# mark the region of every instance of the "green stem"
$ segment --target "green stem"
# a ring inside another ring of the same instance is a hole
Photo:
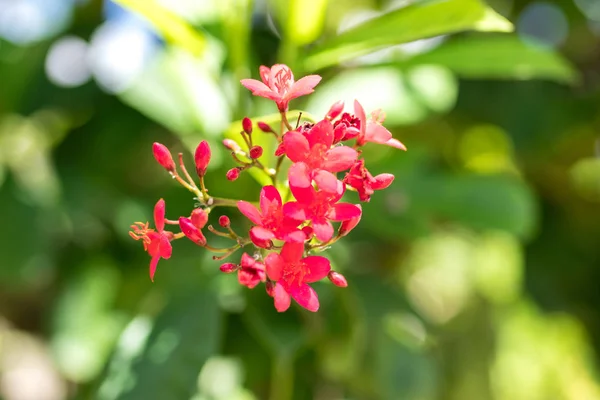
[[[289,400],[293,399],[294,372],[293,367],[293,358],[289,355],[285,353],[279,353],[276,357],[273,363],[272,370],[270,400]]]

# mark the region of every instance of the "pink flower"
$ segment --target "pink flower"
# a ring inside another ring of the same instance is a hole
[[[323,242],[327,242],[332,238],[334,230],[330,221],[346,221],[357,217],[361,215],[361,210],[358,206],[347,203],[336,203],[344,195],[344,185],[339,181],[337,190],[334,194],[323,191],[316,191],[311,185],[307,188],[302,188],[291,186],[291,190],[297,201],[286,203],[283,208],[284,215],[290,218],[298,220],[307,220],[311,221],[313,230],[316,237]]]
[[[257,261],[246,253],[243,253],[241,260],[241,267],[238,271],[238,279],[239,283],[251,289],[258,285],[261,282],[266,282],[265,266]]]
[[[384,115],[380,110],[373,112],[370,120],[366,119],[365,111],[360,103],[355,100],[354,105],[355,116],[360,120],[359,133],[356,137],[358,146],[362,146],[369,142],[388,145],[406,151],[406,147],[399,141],[393,138],[391,133],[386,128],[381,125],[384,119]]]
[[[289,101],[298,97],[312,93],[315,86],[320,82],[321,77],[317,75],[310,75],[302,78],[295,83],[293,74],[290,68],[283,64],[277,64],[270,68],[263,66],[260,67],[260,73],[262,81],[251,79],[245,79],[241,80],[242,85],[251,91],[254,95],[267,98],[276,102],[278,109],[282,112],[287,111],[288,107]]]
[[[356,160],[358,155],[356,150],[345,146],[331,147],[333,143],[333,125],[327,120],[322,120],[304,134],[296,131],[289,131],[283,137],[286,154],[294,163],[290,168],[288,174],[290,185],[303,188],[310,187],[314,178],[320,189],[334,193],[337,188],[337,177],[333,174],[350,168]]]
[[[197,208],[193,210],[190,218],[180,217],[179,220],[179,225],[181,230],[188,239],[200,246],[206,246],[206,239],[201,230],[205,226],[208,221],[208,216],[207,212],[201,209]]]
[[[131,226],[132,230],[129,234],[134,240],[143,240],[144,249],[152,258],[150,263],[149,274],[153,282],[158,262],[161,258],[168,259],[171,257],[172,251],[171,241],[174,236],[172,232],[164,231],[165,219],[165,202],[161,198],[156,204],[154,210],[154,219],[156,230],[148,227],[148,223],[144,224],[138,222]]]
[[[326,277],[331,269],[330,263],[327,258],[320,256],[310,256],[302,258],[304,247],[303,243],[286,242],[283,246],[280,254],[274,253],[269,254],[265,260],[267,274],[270,279],[276,282],[273,293],[275,308],[280,312],[286,311],[289,308],[292,297],[300,305],[310,311],[316,312],[319,307],[319,302],[317,294],[313,288],[308,283],[316,282]]]
[[[356,189],[359,195],[360,200],[366,202],[370,201],[371,196],[375,190],[381,190],[390,186],[394,179],[394,175],[385,173],[373,177],[369,172],[364,165],[364,160],[358,160],[352,167],[344,179],[344,183]]]
[[[260,212],[255,206],[248,202],[244,201],[237,201],[238,209],[249,219],[256,225],[250,229],[250,237],[254,244],[264,248],[269,247],[269,243],[271,239],[298,241],[304,242],[304,236],[296,227],[303,221],[287,217],[283,213],[283,209],[281,195],[275,187],[270,185],[265,187],[261,190],[260,197]]]

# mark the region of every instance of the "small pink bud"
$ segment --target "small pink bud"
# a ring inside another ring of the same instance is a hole
[[[255,159],[257,159],[261,157],[263,153],[263,148],[260,146],[254,146],[250,149],[249,154],[250,158]]]
[[[360,221],[362,214],[357,217],[342,222],[339,229],[339,235],[341,236],[345,236],[357,226]],[[358,207],[362,209],[360,205],[355,205]]]
[[[309,226],[306,226],[301,229],[302,231],[305,235],[307,240],[311,239],[313,236],[313,228]]]
[[[326,117],[327,118],[331,120],[335,119],[335,118],[341,114],[344,108],[344,102],[342,101],[338,101],[332,105],[327,114]]]
[[[265,133],[272,133],[273,131],[271,127],[266,123],[261,121],[257,122],[257,124],[258,128]]]
[[[221,216],[220,216],[218,221],[220,226],[226,228],[230,226],[230,220],[228,216],[224,215],[223,215]]]
[[[267,293],[270,297],[273,297],[274,295],[275,284],[273,282],[269,281],[268,280],[265,284],[265,288]]]
[[[348,285],[346,278],[341,274],[338,273],[334,271],[330,271],[328,275],[327,276],[330,281],[336,286],[341,287],[347,287]]]
[[[233,140],[229,139],[224,139],[222,143],[228,149],[234,152],[242,151],[239,145]]]
[[[179,224],[180,228],[186,237],[196,244],[200,246],[206,246],[206,239],[202,233],[201,230],[196,227],[189,218],[181,217],[179,219]]]
[[[153,145],[153,154],[157,162],[164,168],[168,171],[171,172],[175,171],[175,164],[171,154],[167,147],[162,144],[155,142]]]
[[[205,175],[207,167],[210,161],[211,155],[211,151],[208,142],[202,141],[198,146],[195,152],[195,159],[196,171],[198,176],[202,177]]]
[[[191,216],[191,220],[194,226],[198,228],[198,229],[202,229],[206,224],[208,221],[208,213],[204,210],[200,208],[195,208],[192,212]]]
[[[220,270],[225,273],[227,273],[227,274],[235,272],[238,268],[238,267],[236,264],[232,263],[225,263],[220,266]]]
[[[239,168],[233,168],[228,171],[227,171],[226,175],[227,179],[231,181],[234,181],[239,178],[240,172]]]
[[[249,117],[245,117],[242,121],[242,126],[245,133],[249,135],[251,134],[253,129],[252,122]]]

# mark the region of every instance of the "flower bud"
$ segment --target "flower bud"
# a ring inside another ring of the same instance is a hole
[[[239,168],[233,168],[228,171],[227,171],[226,175],[227,179],[231,181],[234,181],[239,178],[240,172]]]
[[[250,158],[255,159],[257,159],[261,157],[263,153],[263,149],[262,147],[257,145],[258,146],[254,146],[249,150],[249,154]]]
[[[241,149],[240,147],[234,140],[230,139],[224,139],[222,143],[228,150],[235,152],[241,151]]]
[[[341,114],[344,108],[344,102],[340,100],[340,101],[337,102],[333,104],[327,113],[326,118],[332,120],[334,119]]]
[[[273,297],[274,295],[275,284],[271,281],[267,281],[265,284],[265,288],[267,293],[270,297]]]
[[[221,216],[220,216],[218,221],[220,226],[226,228],[230,226],[230,220],[228,216],[224,215],[223,215]]]
[[[204,210],[200,208],[195,208],[192,212],[191,216],[191,220],[194,226],[198,228],[198,229],[202,229],[206,224],[208,221],[208,213]]]
[[[198,146],[195,152],[195,159],[196,171],[199,177],[203,177],[205,175],[207,167],[210,161],[211,155],[211,151],[208,142],[202,141]]]
[[[162,144],[155,142],[153,145],[153,154],[157,162],[165,169],[170,172],[175,172],[175,164],[171,154],[167,147]]]
[[[238,267],[236,264],[232,263],[225,263],[221,265],[219,269],[223,272],[228,274],[231,273],[235,272],[238,268]]]
[[[261,121],[257,122],[257,124],[258,128],[265,133],[272,133],[273,131],[271,127],[267,123]]]
[[[245,133],[249,135],[251,134],[253,129],[252,122],[249,117],[245,117],[242,121],[242,126]]]
[[[196,227],[189,218],[181,217],[179,219],[179,225],[181,230],[188,239],[200,246],[206,246],[206,239],[202,233],[201,230]]]
[[[359,216],[342,222],[339,229],[339,236],[345,236],[352,230],[357,226],[360,221],[362,214]],[[362,209],[360,205],[355,205],[358,207]]]
[[[330,281],[336,286],[341,287],[347,287],[348,285],[346,278],[341,274],[338,273],[334,271],[330,271],[328,275],[327,276]]]

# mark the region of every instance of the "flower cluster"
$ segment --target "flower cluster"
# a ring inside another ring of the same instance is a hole
[[[279,64],[269,68],[262,66],[260,70],[261,81],[246,78],[240,82],[254,94],[274,101],[281,116],[279,133],[268,124],[244,118],[238,141],[226,139],[222,142],[238,165],[226,172],[226,179],[233,181],[250,168],[259,168],[271,178],[272,184],[262,187],[258,203],[214,197],[207,190],[203,180],[212,154],[207,141],[200,142],[194,158],[199,187],[186,169],[180,152],[177,165],[168,148],[155,142],[152,150],[158,163],[183,186],[195,195],[201,206],[176,220],[165,219],[165,200],[159,200],[154,209],[155,228],[150,228],[148,222],[132,224],[131,237],[142,241],[151,258],[150,276],[153,281],[159,258],[171,258],[173,240],[186,237],[197,245],[217,254],[214,260],[224,260],[242,248],[253,248],[242,254],[239,262],[226,262],[219,269],[225,273],[237,273],[239,283],[251,289],[264,282],[267,294],[273,297],[275,307],[280,313],[289,309],[292,297],[301,307],[317,312],[319,305],[317,293],[309,284],[327,277],[335,286],[346,287],[347,282],[343,275],[332,270],[330,262],[326,257],[313,254],[327,248],[349,233],[360,221],[362,213],[361,205],[341,201],[347,190],[357,192],[360,201],[368,202],[375,191],[387,188],[394,180],[394,175],[385,173],[374,176],[367,170],[361,150],[367,143],[382,144],[407,150],[383,125],[384,114],[377,110],[368,117],[358,100],[353,103],[353,113],[344,112],[344,103],[337,101],[320,121],[299,118],[295,127],[287,120],[290,100],[312,93],[322,77],[311,75],[295,81],[292,71],[285,65]],[[246,234],[239,235],[231,226],[229,218],[223,214],[218,221],[221,230],[207,225],[209,213],[219,206],[236,207],[253,225]],[[278,145],[274,155],[276,162],[275,168],[268,168],[261,160],[264,156],[262,147],[254,144],[253,135],[272,134]],[[235,244],[227,248],[215,248],[209,245],[203,232],[205,228],[213,234],[231,239]],[[283,165],[286,158],[292,161],[285,180],[278,180]],[[165,231],[165,224],[179,227],[179,232]],[[288,188],[293,199],[284,201],[288,196]],[[332,222],[340,222],[336,230]]]

